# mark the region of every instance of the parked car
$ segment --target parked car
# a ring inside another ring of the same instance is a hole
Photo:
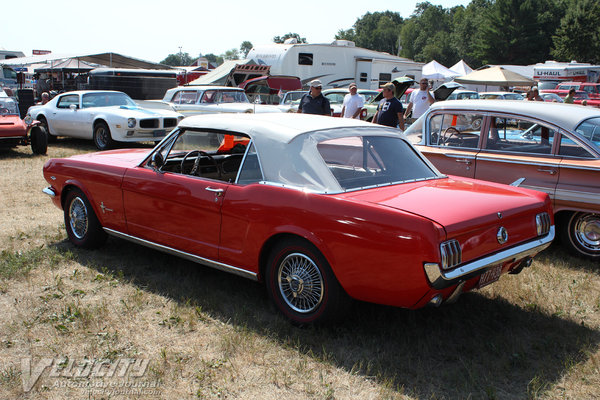
[[[475,91],[470,90],[458,89],[451,93],[446,99],[447,100],[454,100],[473,99],[479,99],[479,93]]]
[[[140,108],[126,93],[115,91],[107,91],[84,90],[63,93],[55,97],[44,105],[31,106],[28,111],[28,116],[41,122],[47,131],[49,141],[54,139],[58,136],[67,136],[85,139],[92,139],[99,150],[106,150],[115,146],[116,142],[130,142],[159,141],[183,119],[182,115],[170,110]]]
[[[298,324],[321,322],[341,315],[350,298],[412,309],[456,300],[460,294],[493,283],[502,273],[518,273],[531,262],[531,258],[548,245],[554,236],[550,199],[545,193],[469,179],[449,178],[439,173],[397,130],[357,120],[301,114],[268,114],[204,115],[184,119],[171,134],[151,151],[142,149],[118,150],[49,160],[42,171],[50,186],[43,190],[64,213],[66,230],[72,244],[91,249],[102,245],[107,234],[119,237],[247,278],[264,282],[271,300],[286,317]]]
[[[556,89],[561,90],[565,90],[567,91],[573,88],[578,91],[585,91],[590,98],[596,99],[600,99],[600,83],[582,82],[562,82],[556,86]]]
[[[186,86],[169,89],[165,94],[163,101],[171,104],[175,111],[179,112],[186,116],[202,114],[225,113],[266,113],[281,112],[278,106],[253,103],[250,102],[243,89],[239,88],[222,86],[210,86]]]
[[[289,112],[293,113],[297,112],[300,101],[303,95],[307,93],[307,90],[299,90],[293,91],[285,92],[278,106],[279,109],[283,112]]]
[[[329,100],[332,111],[332,116],[337,117],[341,116],[341,112],[343,107],[343,101],[345,97],[349,92],[349,88],[336,88],[334,89],[329,89],[323,90],[322,94]],[[365,105],[367,104],[381,92],[377,90],[363,89],[358,89],[357,93],[365,98]],[[360,119],[372,119],[374,113],[373,108],[371,107],[368,109],[364,108],[360,115]],[[373,112],[372,115],[367,111]]]
[[[13,98],[6,95],[4,91],[0,89],[0,148],[11,148],[20,145],[30,145],[34,154],[46,154],[47,150],[47,136],[46,131],[39,121],[35,121],[31,118],[21,119],[17,101]]]
[[[524,100],[524,96],[520,93],[512,92],[482,92],[484,93],[480,93],[480,98],[483,99],[487,100],[491,99],[500,100]]]
[[[244,90],[249,101],[253,103],[279,105],[285,92],[299,90],[303,87],[299,77],[278,75],[266,75],[246,80],[237,86]]]
[[[558,95],[559,94],[542,91],[539,92],[539,93],[543,100],[549,102],[556,102],[560,103],[564,102],[563,98],[562,98]]]
[[[600,157],[600,110],[568,104],[541,102],[511,102],[490,100],[486,101],[458,101],[435,103],[426,114],[406,131],[407,136],[442,173],[522,186],[545,192],[552,198],[557,228],[564,244],[572,253],[600,261]]]

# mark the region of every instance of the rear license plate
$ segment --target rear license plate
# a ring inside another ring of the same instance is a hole
[[[479,288],[481,288],[497,281],[499,278],[501,274],[502,270],[502,265],[496,265],[487,270],[484,274],[481,275],[479,280],[478,287]]]
[[[153,137],[164,136],[166,134],[166,130],[157,130],[153,131]]]

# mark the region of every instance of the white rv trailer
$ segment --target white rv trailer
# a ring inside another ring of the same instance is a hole
[[[253,47],[246,56],[259,64],[271,65],[270,73],[274,75],[298,76],[306,87],[312,79],[319,79],[325,88],[345,87],[354,81],[360,89],[377,89],[385,83],[402,76],[409,76],[417,80],[421,78],[421,69],[424,64],[386,53],[355,47],[354,41],[338,40],[330,44],[300,44],[289,40],[282,44],[272,44]]]

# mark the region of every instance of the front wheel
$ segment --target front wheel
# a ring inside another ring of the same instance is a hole
[[[38,125],[40,126],[35,126],[31,129],[30,136],[30,143],[33,154],[43,155],[47,153],[48,143],[48,135],[46,130],[44,126]]]
[[[114,146],[114,141],[112,138],[108,125],[104,122],[98,122],[94,127],[93,136],[93,140],[96,147],[100,150],[108,150]]]
[[[67,194],[64,205],[64,217],[66,230],[70,241],[76,246],[84,248],[96,248],[100,246],[106,241],[107,235],[104,231],[91,205],[85,195],[79,189],[74,189]]]
[[[568,250],[576,255],[595,260],[600,260],[600,214],[594,213],[576,212],[563,219],[560,228],[562,242],[566,245]]]
[[[322,254],[312,245],[299,239],[286,239],[275,246],[270,255],[266,271],[266,284],[269,297],[280,312],[294,323],[298,325],[322,323],[342,316],[348,303],[348,297],[338,282]]]

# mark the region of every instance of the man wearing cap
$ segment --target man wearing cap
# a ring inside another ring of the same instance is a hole
[[[394,96],[395,88],[394,84],[388,81],[382,88],[383,98],[380,102],[377,108],[377,111],[373,119],[373,121],[381,125],[384,125],[392,127],[398,127],[404,131],[404,120],[403,107],[399,100]]]
[[[315,114],[320,115],[331,115],[331,107],[328,99],[323,96],[321,92],[322,90],[322,83],[318,80],[314,80],[310,82],[310,89],[308,93],[304,94],[300,101],[297,113]]]
[[[346,94],[344,98],[342,107],[341,116],[345,118],[359,118],[361,111],[364,106],[365,101],[363,96],[357,93],[357,86],[354,82],[349,85],[349,94]]]

